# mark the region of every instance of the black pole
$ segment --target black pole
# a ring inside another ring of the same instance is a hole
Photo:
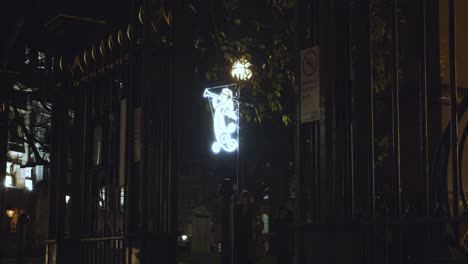
[[[392,127],[393,149],[393,171],[396,183],[396,191],[397,195],[395,208],[397,217],[401,217],[401,186],[400,163],[400,120],[399,111],[400,107],[399,92],[399,77],[398,66],[399,62],[398,41],[398,1],[394,0],[392,14],[392,72]]]
[[[428,117],[427,96],[428,85],[427,66],[427,40],[426,13],[427,15],[426,6],[426,1],[422,0],[422,28],[423,32],[422,43],[423,47],[422,62],[422,84],[420,88],[419,98],[420,100],[420,149],[421,171],[425,180],[425,202],[426,216],[429,216],[431,211],[430,202],[430,190],[429,173],[428,162],[429,158],[428,153],[428,127],[427,122]]]
[[[0,72],[0,84],[2,88],[0,90],[0,262],[1,264],[5,255],[4,243],[6,243],[5,238],[8,231],[4,228],[7,221],[3,221],[7,218],[5,216],[6,204],[6,198],[4,182],[6,174],[6,167],[8,144],[9,119],[8,115],[9,111],[8,101],[10,88],[11,84],[9,74],[4,72]]]
[[[19,221],[18,235],[17,248],[17,264],[22,264],[23,262],[24,257],[23,256],[23,251],[22,249],[23,245],[23,241],[24,225],[21,220],[22,215],[21,214]]]
[[[452,161],[452,183],[453,205],[453,215],[458,217],[459,213],[459,195],[458,191],[459,187],[458,172],[459,168],[458,159],[459,154],[458,149],[458,124],[457,107],[456,66],[455,33],[455,25],[454,0],[449,0],[449,55],[450,73],[449,78],[450,100],[450,122]]]
[[[295,194],[295,199],[294,222],[296,225],[302,222],[302,192],[301,187],[302,183],[301,172],[301,124],[300,120],[301,112],[300,98],[301,94],[300,89],[300,82],[296,82],[294,85],[295,93],[295,102],[296,106],[295,113],[294,142],[294,156]],[[303,2],[302,0],[295,0],[295,5],[296,5],[294,17],[294,25],[297,27],[294,38],[294,49],[296,53],[295,62],[297,68],[296,72],[297,76],[300,76],[300,60],[299,56],[302,45],[303,39],[301,34],[302,30],[303,14],[301,9]],[[295,240],[295,245],[294,254],[296,255],[296,259],[295,263],[302,263],[306,260],[303,257],[303,246],[304,246],[302,233],[296,231],[294,238]]]
[[[395,184],[394,191],[397,195],[395,203],[396,215],[398,218],[402,217],[402,195],[401,176],[400,153],[400,112],[399,69],[399,60],[398,21],[398,0],[393,0],[392,19],[392,97],[392,131],[393,163],[393,172]],[[403,263],[402,235],[402,230],[401,226],[398,226],[398,263]]]
[[[221,254],[222,264],[233,264],[233,251],[232,249],[233,243],[231,235],[232,212],[231,208],[232,204],[232,200],[233,188],[232,180],[227,178],[223,182],[221,185],[221,190],[222,206],[221,204],[222,212],[221,218],[222,220],[222,250]]]

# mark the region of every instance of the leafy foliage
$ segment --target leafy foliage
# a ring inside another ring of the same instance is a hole
[[[293,84],[295,79],[294,72],[293,57],[291,52],[293,44],[293,1],[262,1],[229,0],[225,1],[214,1],[208,6],[196,1],[189,4],[187,8],[193,15],[193,19],[208,17],[210,22],[208,28],[203,27],[207,25],[199,22],[200,26],[195,32],[193,38],[193,47],[203,64],[197,65],[194,71],[204,75],[204,79],[209,83],[229,83],[234,81],[230,75],[230,67],[237,59],[244,58],[251,62],[252,78],[246,81],[240,81],[239,86],[241,90],[243,106],[240,113],[246,120],[261,123],[264,118],[274,118],[285,125],[289,124],[291,120],[289,112],[292,108],[292,101]]]

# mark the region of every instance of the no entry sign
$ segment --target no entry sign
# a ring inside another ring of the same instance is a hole
[[[317,45],[316,47],[305,49],[301,51],[301,119],[301,123],[305,123],[320,120],[319,89],[319,48]]]

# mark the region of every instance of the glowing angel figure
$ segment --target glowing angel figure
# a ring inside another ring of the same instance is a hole
[[[219,153],[222,149],[227,152],[232,152],[236,150],[238,146],[238,142],[236,138],[233,138],[232,134],[236,132],[237,129],[238,113],[235,106],[236,103],[233,99],[233,94],[231,90],[227,88],[223,88],[221,94],[215,94],[206,89],[203,96],[210,99],[213,113],[214,128],[215,136],[217,141],[212,144],[212,151],[215,153]]]

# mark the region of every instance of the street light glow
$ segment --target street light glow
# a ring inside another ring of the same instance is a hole
[[[14,216],[15,212],[15,210],[9,209],[8,210],[7,208],[6,213],[9,218],[12,218]]]
[[[251,78],[252,76],[252,72],[250,68],[251,64],[245,59],[242,59],[235,61],[232,67],[231,73],[232,77],[236,79],[237,80],[247,80]]]

